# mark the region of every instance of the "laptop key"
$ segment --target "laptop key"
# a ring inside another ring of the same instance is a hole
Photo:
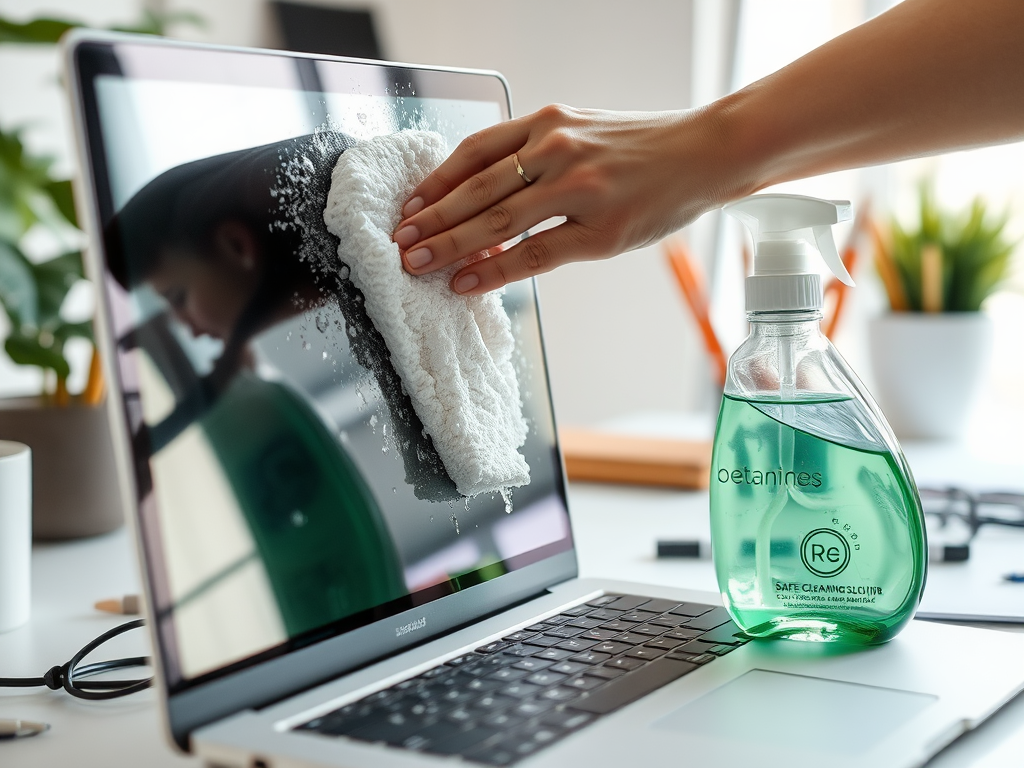
[[[489,679],[497,681],[507,682],[511,682],[526,676],[529,674],[529,671],[513,667],[505,667],[497,670],[489,675]]]
[[[557,645],[558,648],[574,652],[579,652],[587,650],[596,645],[599,641],[576,637],[564,640]]]
[[[501,651],[510,646],[510,643],[502,640],[497,640],[474,650],[479,654],[489,655]]]
[[[564,684],[569,688],[577,690],[590,690],[604,684],[607,680],[589,675],[580,675],[569,680]]]
[[[626,670],[603,666],[596,666],[587,669],[585,672],[586,675],[600,678],[604,680],[611,680],[626,674]]]
[[[527,682],[542,686],[547,686],[559,683],[566,679],[565,675],[554,673],[549,670],[544,670],[532,674],[525,680]]]
[[[524,642],[524,645],[540,647],[548,647],[556,645],[561,642],[562,638],[549,636],[551,635],[543,634],[545,635],[538,635]]]
[[[666,613],[676,608],[681,604],[677,601],[661,599],[654,598],[639,606],[640,609],[656,613]]]
[[[630,671],[635,669],[646,663],[644,660],[625,657],[619,657],[606,662],[604,666],[611,668],[620,669]]]
[[[444,665],[451,667],[456,667],[478,661],[480,657],[475,654],[470,653],[448,660]]]
[[[573,730],[581,727],[594,720],[594,716],[587,713],[579,712],[568,710],[557,710],[546,713],[541,719],[541,723],[561,728],[567,730]]]
[[[541,632],[552,628],[557,625],[551,625],[541,622],[542,623],[537,623],[527,627],[523,631],[535,633]]]
[[[700,616],[712,610],[714,606],[696,603],[684,603],[667,612],[685,617],[695,617]]]
[[[424,727],[426,723],[423,718],[413,716],[401,715],[396,713],[372,723],[365,724],[359,729],[348,734],[349,737],[370,742],[383,742],[395,745],[399,745]]]
[[[548,668],[553,672],[560,673],[558,674],[572,675],[587,669],[587,665],[576,662],[568,661],[564,661]]]
[[[665,654],[668,650],[664,649],[654,648],[645,646],[641,646],[626,652],[626,656],[631,658],[649,660],[657,658]]]
[[[627,631],[638,625],[634,622],[628,622],[617,619],[606,622],[601,625],[602,628],[619,632]]]
[[[589,629],[599,627],[603,623],[601,619],[597,619],[588,617],[578,617],[569,622],[569,626],[585,629]]]
[[[536,647],[521,645],[507,648],[503,653],[508,656],[521,657],[531,656],[536,651]]]
[[[667,632],[662,635],[663,638],[672,638],[684,640],[694,639],[701,635],[701,630],[689,629],[684,626]]]
[[[553,661],[561,661],[571,656],[573,652],[557,648],[544,648],[537,651],[533,654],[534,657]]]
[[[638,610],[625,613],[619,617],[620,620],[638,623],[645,623],[651,619],[656,618],[659,614],[639,610]]]
[[[704,614],[689,621],[686,626],[691,628],[709,630],[731,621],[731,619],[727,611],[721,607],[716,607]]]
[[[608,603],[606,607],[612,610],[632,611],[644,603],[649,601],[649,598],[638,596],[621,596],[616,600]]]
[[[693,655],[695,654],[679,651],[672,651],[665,658],[678,659],[701,665],[705,664],[713,660],[717,657],[712,654],[708,653]]]
[[[593,609],[589,606],[585,604],[568,609],[562,612],[562,615],[576,617],[588,614]]]
[[[668,628],[674,628],[684,623],[684,621],[689,621],[685,617],[677,616],[671,614],[667,614],[663,616],[659,616],[649,620],[647,624]]]
[[[553,662],[549,660],[545,660],[536,658],[526,658],[513,665],[513,669],[524,670],[530,673],[543,670],[551,666]]]
[[[522,723],[524,718],[507,711],[498,712],[485,718],[482,722],[486,725],[497,727],[502,729],[506,729],[514,727]]]
[[[633,628],[631,631],[633,633],[650,636],[656,636],[660,635],[666,631],[666,628],[650,624],[645,624]]]
[[[480,712],[495,712],[507,709],[516,703],[516,699],[506,696],[495,694],[489,694],[478,699],[469,705],[472,710]]]
[[[546,690],[540,694],[539,699],[543,701],[549,701],[558,703],[570,701],[576,699],[579,695],[576,690],[561,686],[557,686]]]
[[[656,638],[645,643],[646,647],[653,648],[657,648],[665,650],[671,650],[684,643],[683,639],[672,638],[663,636]]]
[[[614,630],[599,628],[595,628],[583,632],[579,637],[600,641],[612,639],[621,633]]]
[[[586,615],[588,618],[599,619],[605,621],[617,619],[621,616],[622,612],[611,610],[604,608],[592,610]]]
[[[610,641],[606,641],[593,646],[590,650],[597,653],[606,653],[612,655],[621,653],[629,649],[632,645],[619,642]],[[641,642],[646,641],[648,638],[641,638]]]
[[[570,626],[572,625],[564,625],[564,626],[553,629],[546,632],[545,636],[555,637],[564,639],[574,637],[584,632],[581,628]]]
[[[582,664],[593,665],[601,664],[611,658],[610,654],[595,652],[592,648],[592,650],[581,653],[571,657],[571,660]]]
[[[677,650],[683,652],[698,655],[710,651],[710,649],[717,646],[717,644],[703,642],[700,640],[691,640],[678,648]]]
[[[501,694],[513,697],[519,699],[524,699],[537,693],[542,689],[538,686],[533,685],[525,682],[517,681],[506,686],[500,690]]]
[[[545,712],[554,707],[556,702],[543,700],[532,700],[530,701],[522,702],[514,707],[511,711],[514,714],[527,718],[535,717]]]
[[[731,645],[741,645],[748,639],[744,637],[737,637],[736,634],[742,632],[738,626],[730,621],[715,628],[710,630],[702,635],[700,639],[706,642],[710,642]]]
[[[683,661],[663,658],[649,663],[644,667],[609,683],[585,697],[569,704],[570,708],[600,715],[609,713],[624,706],[698,668],[698,665]]]
[[[627,632],[616,637],[614,642],[619,645],[624,645],[628,647],[639,645],[649,642],[652,638],[648,635],[637,634],[632,632]]]
[[[620,595],[605,595],[588,602],[587,605],[594,607],[598,607],[605,606],[615,601],[621,597]]]
[[[511,643],[518,643],[531,637],[537,633],[524,630],[521,630],[503,638],[504,641]]]

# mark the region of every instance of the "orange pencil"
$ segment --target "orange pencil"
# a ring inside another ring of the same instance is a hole
[[[683,243],[676,241],[666,241],[664,246],[667,257],[678,284],[700,330],[704,344],[713,364],[716,381],[724,387],[727,365],[726,357],[710,320],[708,303],[702,280],[693,261]]]

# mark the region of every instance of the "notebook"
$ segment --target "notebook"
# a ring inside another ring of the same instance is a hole
[[[97,335],[110,383],[109,405],[125,505],[132,513],[143,570],[164,720],[173,743],[221,766],[596,765],[687,761],[705,766],[788,765],[827,760],[831,766],[920,764],[1024,688],[1024,640],[1020,636],[917,622],[885,646],[857,651],[810,643],[751,641],[738,630],[714,593],[579,578],[534,283],[512,284],[501,294],[525,434],[517,449],[529,469],[528,481],[467,497],[460,494],[426,431],[322,217],[333,166],[350,147],[405,130],[439,133],[449,150],[471,133],[511,117],[508,84],[496,73],[169,42],[160,39],[81,32],[64,47],[82,171],[77,201],[90,238],[89,273],[99,289]]]

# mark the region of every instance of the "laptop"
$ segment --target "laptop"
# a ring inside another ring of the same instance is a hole
[[[622,765],[685,761],[697,765],[917,766],[1024,689],[1024,637],[917,621],[884,646],[859,650],[795,641],[749,641],[731,621],[716,594],[650,585],[578,579],[569,508],[547,374],[535,286],[531,280],[509,286],[500,299],[516,344],[512,358],[528,431],[520,449],[531,479],[510,492],[459,495],[405,391],[321,220],[331,167],[348,146],[406,129],[439,133],[452,149],[463,137],[512,115],[507,83],[496,73],[190,44],[112,34],[76,33],[64,45],[82,172],[78,203],[89,237],[89,272],[98,289],[97,335],[111,385],[108,401],[125,504],[137,534],[164,721],[172,743],[218,766]]]

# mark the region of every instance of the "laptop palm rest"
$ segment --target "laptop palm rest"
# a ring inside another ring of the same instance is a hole
[[[755,669],[677,709],[653,723],[653,727],[741,745],[744,751],[751,747],[778,748],[791,753],[797,744],[801,752],[826,755],[831,754],[853,755],[866,752],[939,699],[935,696],[919,693]]]

